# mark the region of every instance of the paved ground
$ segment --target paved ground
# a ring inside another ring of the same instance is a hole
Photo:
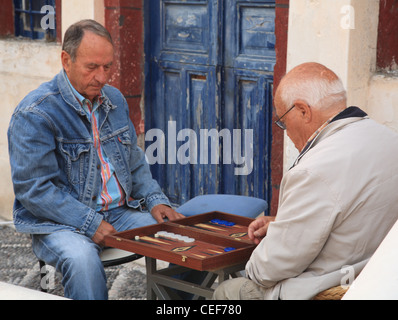
[[[18,233],[11,227],[0,224],[0,282],[3,282],[24,287],[31,289],[40,290],[40,282],[39,265],[37,260],[31,249],[30,238],[26,235]],[[108,279],[109,300],[141,300],[146,299],[146,283],[145,268],[142,262],[138,261],[115,267],[105,268]],[[63,296],[63,290],[60,281],[60,274],[54,273],[54,288],[48,292],[57,295]]]

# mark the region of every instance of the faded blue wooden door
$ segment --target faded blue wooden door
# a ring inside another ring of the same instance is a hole
[[[146,153],[153,174],[173,203],[181,204],[199,194],[222,193],[250,195],[270,201],[271,183],[270,166],[273,68],[275,63],[275,36],[274,32],[275,6],[274,1],[200,0],[192,1],[145,0],[146,24],[146,92],[145,97]]]

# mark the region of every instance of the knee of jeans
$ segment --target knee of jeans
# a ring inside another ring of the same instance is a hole
[[[62,263],[62,267],[65,271],[65,268],[73,268],[74,272],[94,272],[100,265],[102,268],[102,263],[100,259],[98,251],[91,247],[92,246],[86,247],[83,246],[75,250],[68,250],[64,253],[62,261],[59,261]]]

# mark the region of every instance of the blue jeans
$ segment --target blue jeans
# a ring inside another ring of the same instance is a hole
[[[87,236],[68,230],[47,234],[39,235],[41,234],[32,235],[33,242],[32,243],[33,250],[37,258],[52,266],[62,274],[62,282],[65,297],[76,300],[104,300],[108,299],[108,292],[106,284],[106,275],[101,261],[99,255],[101,251],[101,247],[96,244]],[[122,231],[140,227],[157,223],[150,213],[137,211],[124,207],[108,211],[103,213],[103,219],[112,225],[118,231]]]

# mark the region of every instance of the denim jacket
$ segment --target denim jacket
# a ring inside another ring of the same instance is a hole
[[[96,212],[97,199],[101,190],[100,162],[93,141],[90,124],[84,111],[74,96],[62,70],[52,81],[43,84],[37,89],[27,95],[17,107],[13,114],[8,131],[9,152],[15,197],[14,210],[14,221],[17,231],[34,234],[44,234],[62,230],[72,230],[86,235],[91,238],[95,233],[103,218],[102,214]],[[129,117],[127,102],[118,90],[106,84],[102,91],[104,98],[99,110],[99,127],[101,144],[114,167],[118,179],[128,198],[135,199],[126,203],[128,207],[144,211],[144,205],[149,212],[158,204],[170,205],[168,199],[162,192],[157,182],[153,179],[143,151],[137,145],[137,136]]]

